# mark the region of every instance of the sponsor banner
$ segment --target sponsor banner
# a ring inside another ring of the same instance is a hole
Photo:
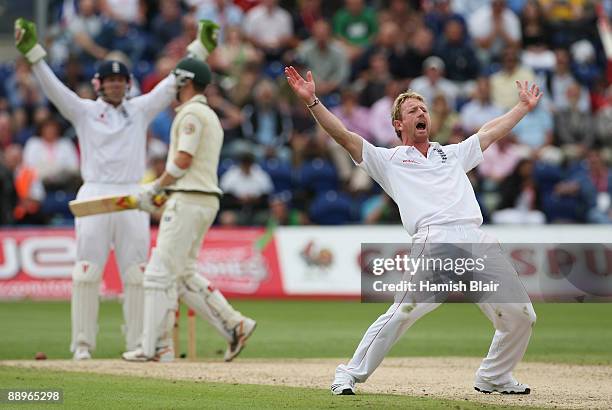
[[[76,244],[73,228],[48,228],[46,229],[0,229],[0,299],[69,299],[71,294],[71,275],[76,256]],[[277,254],[273,236],[258,228],[243,228],[239,229],[213,229],[208,233],[199,255],[198,264],[198,271],[210,279],[213,285],[229,296],[244,296],[271,297],[282,296],[282,286]],[[120,277],[112,251],[105,269],[100,293],[104,297],[118,297],[122,291]],[[152,231],[152,239],[154,244],[157,231]]]
[[[349,227],[281,227],[276,230],[276,241],[278,246],[284,289],[287,295],[299,296],[318,295],[332,295],[356,297],[360,296],[360,261],[362,257],[360,251],[362,242],[399,242],[410,243],[410,236],[400,227],[374,227],[353,226]]]
[[[360,273],[365,262],[377,256],[375,249],[369,249],[367,254],[362,253],[361,244],[368,243],[406,244],[404,251],[410,250],[410,238],[401,226],[387,227],[283,227],[276,230],[276,235],[285,293],[294,296],[330,295],[361,297],[361,282]],[[528,292],[532,296],[544,296],[549,298],[574,296],[578,294],[567,287],[567,281],[557,280],[558,273],[564,265],[580,266],[599,277],[612,274],[612,262],[608,248],[598,245],[612,243],[612,231],[609,227],[588,225],[565,226],[511,227],[506,226],[484,227],[485,231],[498,238],[502,243]],[[554,243],[584,243],[593,245],[566,249],[560,254],[554,250]],[[536,247],[529,243],[547,243]]]

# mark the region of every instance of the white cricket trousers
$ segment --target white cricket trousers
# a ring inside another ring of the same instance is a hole
[[[477,377],[495,384],[502,384],[512,381],[512,371],[525,353],[536,318],[532,303],[478,303],[479,307],[492,323],[495,328],[494,337],[487,355],[482,362],[476,374]],[[421,317],[437,308],[441,303],[395,303],[369,327],[348,364],[339,365],[336,370],[336,379],[343,380],[348,375],[358,382],[364,382],[377,368],[396,341]],[[486,234],[476,225],[435,225],[421,228],[413,237],[413,245],[428,243],[497,243],[496,238]],[[508,275],[513,275],[519,281],[518,275],[508,262]],[[526,294],[524,300],[528,300]]]
[[[132,210],[75,218],[76,242],[77,240],[76,262],[73,274],[71,311],[72,329],[71,352],[78,346],[85,346],[91,351],[95,349],[96,343],[99,297],[99,289],[110,250],[114,250],[124,289],[123,309],[125,322],[124,330],[128,351],[137,347],[142,329],[143,292],[142,281],[144,265],[147,261],[150,239],[149,214],[138,210]],[[140,189],[139,184],[107,184],[86,182],[80,189],[77,196],[80,200],[102,196],[136,194]]]

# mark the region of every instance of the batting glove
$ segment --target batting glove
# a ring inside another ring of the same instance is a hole
[[[46,52],[42,46],[38,43],[35,23],[23,18],[18,18],[15,22],[14,28],[15,30],[15,45],[19,52],[32,64],[37,62],[46,56]]]
[[[158,180],[154,181],[154,182],[147,184],[141,186],[140,192],[136,195],[138,204],[138,208],[146,212],[151,213],[157,212],[164,204],[167,200],[167,196],[163,192],[161,188]]]
[[[219,25],[209,20],[204,19],[199,21],[198,26],[198,32],[196,40],[189,44],[187,48],[189,55],[199,59],[205,61],[210,53],[216,48],[218,32],[220,28]]]

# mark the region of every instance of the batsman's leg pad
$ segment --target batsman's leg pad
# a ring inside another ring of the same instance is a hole
[[[71,352],[75,351],[77,346],[86,345],[89,351],[94,350],[96,342],[98,311],[99,307],[99,288],[102,276],[102,267],[88,261],[77,261],[72,272],[71,321],[72,319],[72,339],[70,348]]]
[[[123,311],[125,324],[123,329],[125,334],[127,351],[135,350],[140,344],[143,328],[144,294],[144,289],[143,285],[144,277],[144,265],[131,265],[124,273],[124,292]]]
[[[153,249],[151,257],[144,274],[144,312],[142,346],[144,353],[147,357],[154,357],[157,348],[171,346],[172,340],[172,328],[174,324],[175,317],[175,313],[178,308],[176,284],[176,280],[166,267],[157,249]]]
[[[181,278],[182,283],[185,289],[181,295],[186,304],[199,314],[205,318],[211,315],[219,321],[224,329],[223,334],[229,333],[236,326],[242,321],[242,315],[231,306],[219,290],[215,289],[205,277],[195,273]],[[213,320],[212,324],[216,324]]]
[[[219,333],[222,336],[229,342],[232,340],[232,335],[230,331],[226,329],[220,317],[214,313],[206,302],[204,296],[197,292],[187,287],[183,279],[178,281],[178,294],[180,299],[192,309],[196,312],[197,315],[211,324]]]

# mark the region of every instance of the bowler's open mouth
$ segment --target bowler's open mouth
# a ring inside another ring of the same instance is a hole
[[[418,123],[417,121],[416,128],[419,130],[425,130],[426,128],[426,123],[423,121],[419,121]]]

